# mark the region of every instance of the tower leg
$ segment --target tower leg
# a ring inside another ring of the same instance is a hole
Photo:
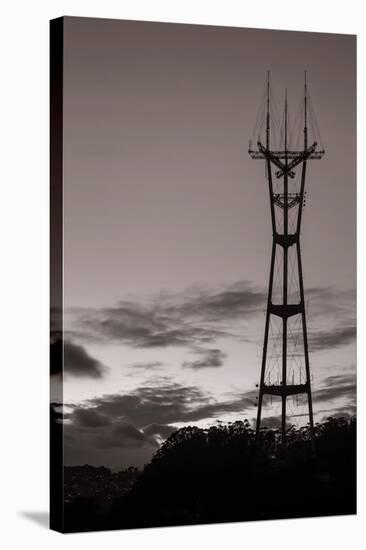
[[[281,421],[281,445],[284,449],[285,446],[286,440],[286,396],[282,396],[282,402]]]
[[[272,298],[272,294],[274,274],[275,261],[276,249],[276,244],[273,240],[272,249],[270,270],[269,285],[267,303],[266,319],[262,360],[259,392],[258,403],[257,418],[256,427],[256,438],[258,442],[260,431],[261,417],[263,397],[263,388],[265,377],[266,361],[267,357],[268,341],[269,332],[270,314],[270,306]]]
[[[308,388],[307,396],[308,398],[309,420],[311,444],[312,453],[314,456],[316,451],[315,446],[315,440],[314,427],[313,412],[312,401],[310,372],[309,357],[307,333],[306,317],[305,308],[304,291],[302,267],[301,250],[300,245],[300,241],[299,239],[296,245],[297,249],[298,273],[299,279],[300,299],[303,306],[301,315],[302,315],[303,340],[304,344],[305,369],[306,371],[306,381]]]
[[[283,321],[282,325],[283,329],[282,340],[282,386],[285,388],[287,384],[287,317],[283,317]],[[283,250],[283,292],[282,301],[284,306],[287,306],[288,300],[288,247],[284,245]],[[284,198],[283,221],[283,231],[285,238],[288,234],[288,177],[287,170],[284,174]],[[281,431],[281,444],[284,449],[286,442],[286,409],[287,399],[286,395],[282,395]],[[287,169],[287,156],[284,163]]]

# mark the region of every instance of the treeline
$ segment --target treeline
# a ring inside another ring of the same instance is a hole
[[[278,430],[265,429],[261,431],[260,441],[256,443],[255,434],[247,421],[216,425],[210,428],[186,427],[175,432],[165,441],[133,485],[131,490],[123,496],[114,498],[106,505],[100,506],[92,499],[74,502],[65,509],[66,531],[105,529],[114,529],[272,519],[347,514],[356,513],[356,419],[330,418],[315,426],[316,446],[316,457],[312,455],[309,428],[290,428],[287,433],[287,442],[284,450],[280,443],[280,434]]]

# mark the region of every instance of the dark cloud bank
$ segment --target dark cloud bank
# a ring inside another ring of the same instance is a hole
[[[83,463],[83,457],[88,457],[87,462],[97,464],[101,458],[101,450],[109,451],[100,463],[108,463],[114,467],[123,467],[130,464],[142,465],[141,461],[148,460],[163,440],[176,428],[171,424],[194,423],[208,418],[214,419],[231,412],[244,414],[245,410],[253,406],[256,392],[247,392],[225,401],[216,401],[212,396],[196,386],[186,386],[171,382],[163,378],[157,378],[155,382],[125,394],[114,394],[93,399],[81,405],[68,407],[71,411],[64,414],[65,458],[67,464]]]
[[[89,354],[82,346],[67,340],[56,339],[51,345],[50,349],[51,375],[58,374],[62,372],[62,364],[64,364],[64,374],[76,377],[83,377],[100,378],[107,372],[107,368],[100,362],[91,356]]]
[[[241,419],[252,410],[255,401],[256,391],[251,391],[229,396],[228,400],[216,401],[210,394],[195,386],[187,386],[171,382],[165,378],[156,378],[154,382],[124,394],[112,394],[93,399],[77,406],[70,406],[71,412],[65,413],[65,459],[68,464],[83,463],[83,457],[88,457],[87,462],[97,464],[107,464],[116,468],[136,464],[140,466],[147,461],[165,438],[176,429],[175,424],[193,424],[202,420],[218,420],[229,413],[236,413]],[[328,376],[320,389],[313,392],[313,400],[320,405],[334,402],[334,407],[329,414],[347,415],[354,414],[356,405],[356,380],[354,374]],[[279,417],[267,417],[262,420],[268,428],[279,428]],[[337,407],[337,400],[342,398],[344,403]],[[327,409],[319,409],[327,416]]]

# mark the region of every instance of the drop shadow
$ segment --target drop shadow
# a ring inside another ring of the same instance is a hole
[[[49,514],[48,512],[44,512],[22,511],[23,512],[19,512],[19,515],[26,519],[27,519],[40,526],[47,529],[49,528]]]

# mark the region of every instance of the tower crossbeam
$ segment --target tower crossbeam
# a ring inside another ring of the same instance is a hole
[[[287,151],[287,155],[284,151],[275,150],[277,151],[271,151],[271,154],[278,159],[284,159],[287,157],[287,159],[296,159],[299,155],[299,151],[291,150]],[[254,159],[261,159],[265,158],[261,151],[249,149],[248,152],[250,156]],[[307,158],[312,159],[320,159],[324,156],[325,152],[324,150],[316,150]]]

